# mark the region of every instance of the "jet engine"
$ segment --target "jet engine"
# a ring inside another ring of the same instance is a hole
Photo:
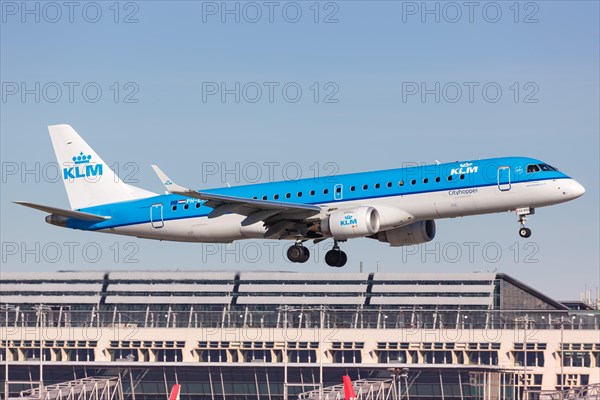
[[[329,217],[321,221],[321,229],[324,234],[331,235],[334,239],[343,240],[354,238],[363,237],[375,234],[379,231],[380,223],[380,219],[378,211],[372,207],[360,207],[355,209],[334,211]]]
[[[379,241],[388,243],[392,246],[402,246],[419,244],[431,241],[435,236],[436,231],[435,220],[427,220],[425,221],[419,221],[402,227],[380,232],[369,237],[379,240]]]

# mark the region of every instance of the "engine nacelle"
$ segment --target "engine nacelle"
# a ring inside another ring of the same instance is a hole
[[[375,234],[379,231],[380,223],[379,213],[374,207],[360,207],[355,209],[335,211],[327,218],[321,222],[321,230],[326,234],[331,235],[334,239],[344,240],[352,238],[363,237]]]
[[[379,232],[371,237],[383,242],[389,243],[392,246],[402,246],[419,244],[431,241],[435,236],[436,231],[435,220],[428,220],[426,221],[420,221],[401,227],[390,230]]]

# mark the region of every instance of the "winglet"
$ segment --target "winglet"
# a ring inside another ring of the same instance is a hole
[[[170,193],[185,192],[190,191],[187,189],[174,183],[157,165],[151,165],[151,166],[165,187]]]

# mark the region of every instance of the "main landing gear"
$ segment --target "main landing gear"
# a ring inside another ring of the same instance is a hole
[[[534,214],[534,209],[524,208],[520,209],[517,209],[516,212],[519,218],[518,222],[519,222],[521,226],[519,230],[519,233],[520,237],[524,238],[528,238],[530,237],[532,233],[531,229],[525,227],[525,223],[527,218],[527,215]]]
[[[327,252],[325,256],[325,260],[327,264],[331,267],[341,267],[345,265],[347,261],[347,257],[346,253],[340,250],[338,243],[338,241],[334,239],[334,244],[333,249]]]
[[[301,240],[297,240],[295,244],[288,248],[287,253],[288,259],[292,262],[303,263],[307,261],[310,257],[310,253],[309,249],[303,246]]]
[[[291,262],[300,263],[306,262],[310,258],[310,253],[309,249],[303,246],[301,239],[297,239],[295,244],[289,247],[287,251],[287,257]],[[325,256],[325,262],[332,267],[341,267],[345,265],[347,261],[347,257],[346,253],[340,250],[337,240],[334,240],[334,244],[333,249],[327,252]]]

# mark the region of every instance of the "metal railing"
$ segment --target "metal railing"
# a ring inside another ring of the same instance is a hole
[[[377,380],[371,380],[362,379],[351,382],[356,395],[355,400],[396,400],[398,397],[396,389],[395,379]],[[298,396],[298,400],[344,400],[344,384],[323,388],[322,391],[318,389],[303,393]]]
[[[589,329],[596,330],[600,329],[600,311],[510,311],[488,310],[434,310],[414,308],[410,309],[342,309],[318,307],[279,307],[275,309],[266,310],[250,306],[224,307],[220,309],[203,309],[195,308],[181,309],[147,306],[143,309],[130,310],[123,306],[103,306],[89,310],[71,310],[65,307],[49,305],[50,310],[46,311],[42,323],[45,327],[93,327],[182,328],[235,328],[252,327],[275,328],[319,328],[322,320],[322,328],[353,329],[525,329],[549,330],[556,329],[573,330]],[[34,327],[40,325],[39,311],[24,309],[19,306],[12,306],[0,312],[0,326],[9,327]]]
[[[555,390],[545,391],[547,390],[536,391],[532,390],[528,391],[529,398],[535,398],[541,400],[600,400],[600,383],[597,384],[582,386],[566,389],[563,391],[559,390]]]
[[[123,400],[124,398],[120,377],[89,377],[80,379],[43,387],[40,394],[40,388],[31,389],[21,392],[19,399],[68,400]]]

